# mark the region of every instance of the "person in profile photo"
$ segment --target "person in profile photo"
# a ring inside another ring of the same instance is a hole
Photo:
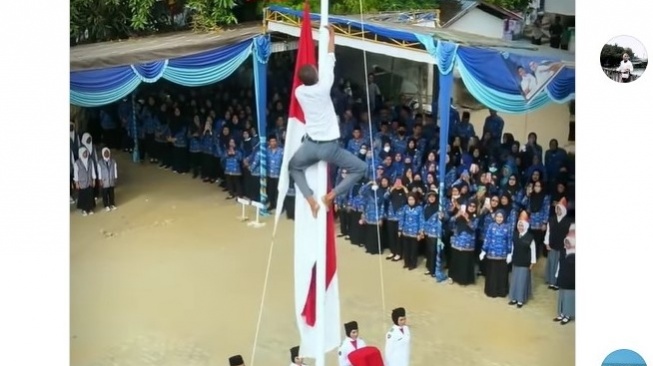
[[[517,67],[517,72],[520,78],[520,86],[524,96],[528,98],[531,94],[537,90],[537,79],[523,67],[521,66]]]
[[[631,74],[633,73],[634,69],[634,67],[632,63],[628,54],[624,53],[622,57],[622,61],[616,71],[620,73],[622,83],[626,83],[630,82],[631,78]]]

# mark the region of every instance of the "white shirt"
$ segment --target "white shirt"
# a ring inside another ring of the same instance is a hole
[[[339,366],[352,366],[348,359],[348,355],[352,352],[356,350],[361,348],[366,347],[366,343],[360,338],[357,338],[356,343],[356,347],[353,346],[354,340],[348,337],[346,337],[341,344],[338,354],[339,358]]]
[[[527,98],[531,96],[537,89],[537,79],[532,74],[528,73],[526,73],[522,78],[521,82],[520,83],[521,88]]]
[[[550,70],[550,67],[545,65],[539,65],[534,72],[536,81],[538,86],[543,86],[554,74],[554,72]]]
[[[385,366],[409,366],[410,362],[410,342],[411,334],[408,326],[399,327],[398,325],[393,325],[386,335],[385,356]]]
[[[295,95],[304,113],[307,135],[312,139],[318,141],[328,141],[340,139],[340,131],[337,117],[331,97],[331,90],[334,80],[335,55],[332,53],[328,53],[323,65],[319,65],[319,79],[317,83],[311,86],[303,85],[299,86],[295,91]]]
[[[618,66],[617,71],[621,73],[621,77],[626,80],[634,70],[633,64],[630,60],[626,61],[622,60],[619,67]]]

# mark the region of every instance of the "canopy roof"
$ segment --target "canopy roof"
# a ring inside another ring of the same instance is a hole
[[[70,71],[90,70],[150,62],[165,59],[170,59],[195,54],[233,44],[249,39],[261,34],[261,27],[260,22],[248,22],[231,27],[218,32],[196,33],[191,31],[177,32],[119,41],[106,42],[70,47]]]

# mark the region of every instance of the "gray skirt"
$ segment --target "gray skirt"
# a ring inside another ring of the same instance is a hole
[[[558,314],[570,318],[575,318],[575,290],[570,290],[560,289],[558,299]]]
[[[511,301],[516,301],[520,303],[524,304],[533,297],[532,288],[532,283],[531,272],[528,267],[513,267],[512,272],[510,284],[509,297]]]
[[[547,262],[545,272],[545,281],[547,285],[556,285],[556,271],[557,273],[560,257],[560,252],[552,249],[552,250],[548,252],[547,257]]]

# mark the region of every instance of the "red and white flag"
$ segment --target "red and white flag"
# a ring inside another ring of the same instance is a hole
[[[317,219],[313,218],[309,205],[298,190],[296,190],[294,233],[294,274],[295,312],[301,339],[300,351],[303,357],[315,358],[338,347],[340,342],[340,306],[336,265],[336,254],[334,220],[332,212],[321,207]],[[298,48],[284,149],[284,154],[279,181],[277,207],[282,207],[289,187],[288,162],[299,148],[306,133],[304,114],[294,94],[297,87],[301,85],[296,73],[303,64],[316,64],[315,55],[315,47],[310,20],[310,7],[306,1],[302,22]],[[325,162],[319,162],[305,171],[309,183],[318,201],[330,188],[328,167]],[[319,256],[325,261],[326,281],[323,310],[320,314],[325,318],[318,319],[317,309],[316,266]],[[282,210],[277,210],[275,220],[275,232]],[[323,332],[323,339],[318,332]]]

